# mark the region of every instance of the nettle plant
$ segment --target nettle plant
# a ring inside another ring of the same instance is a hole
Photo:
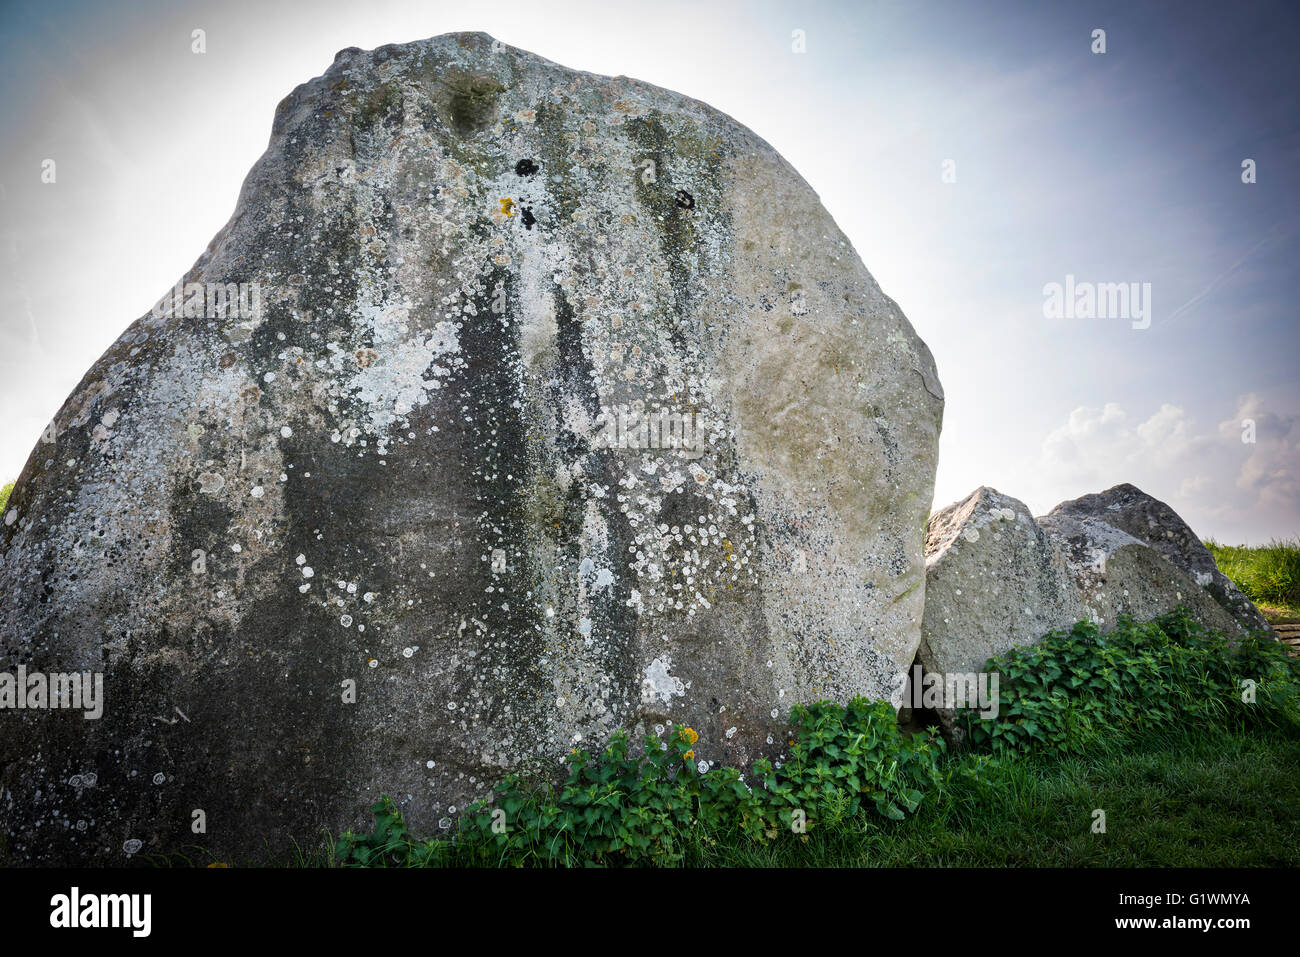
[[[1300,728],[1300,662],[1289,656],[1285,647],[1264,633],[1231,639],[1206,630],[1181,610],[1144,624],[1123,617],[1114,631],[1102,636],[1093,622],[1081,621],[1067,631],[1051,631],[1038,645],[1014,650],[989,660],[985,670],[1000,672],[1000,705],[997,718],[983,721],[975,711],[963,711],[957,718],[972,748],[987,751],[1043,750],[1078,754],[1099,737],[1128,736],[1181,721]]]
[[[897,821],[919,808],[925,794],[941,785],[940,759],[945,744],[933,734],[908,737],[899,732],[895,710],[886,702],[856,698],[846,707],[830,701],[794,706],[785,761],[755,760],[749,781],[736,767],[718,767],[702,773],[695,764],[696,731],[677,724],[664,737],[649,734],[634,754],[624,733],[616,734],[598,755],[577,748],[567,757],[568,773],[563,784],[534,786],[514,775],[497,787],[492,801],[473,804],[459,824],[456,841],[410,841],[399,812],[386,797],[374,806],[377,827],[372,835],[345,834],[338,844],[337,856],[344,864],[406,866],[456,859],[524,864],[674,864],[682,861],[691,840],[712,844],[717,833],[737,829],[759,843],[790,839],[808,840],[808,831],[872,812]]]
[[[1300,662],[1266,634],[1232,639],[1205,631],[1182,611],[1146,624],[1122,619],[1114,632],[1103,636],[1090,621],[1048,634],[1039,644],[991,659],[985,669],[1000,671],[1000,707],[996,719],[982,720],[974,709],[957,715],[971,752],[944,762],[945,745],[933,732],[909,736],[900,731],[894,709],[886,702],[856,698],[846,706],[826,701],[794,707],[784,761],[755,760],[749,778],[730,766],[699,772],[694,749],[698,734],[678,724],[663,737],[650,734],[634,754],[624,733],[615,735],[597,755],[576,748],[568,757],[564,783],[535,785],[513,776],[497,787],[492,800],[471,806],[452,840],[417,841],[409,838],[400,812],[386,796],[374,805],[375,831],[367,835],[345,834],[337,845],[340,862],[362,866],[414,866],[443,863],[543,864],[674,864],[736,832],[760,843],[807,839],[814,827],[832,828],[858,818],[900,820],[959,781],[988,784],[1002,754],[1040,750],[1056,754],[1079,753],[1101,738],[1123,741],[1146,730],[1189,722],[1222,727],[1284,727],[1300,731]]]

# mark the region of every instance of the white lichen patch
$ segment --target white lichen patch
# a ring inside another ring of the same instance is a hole
[[[655,657],[646,668],[642,681],[643,699],[650,699],[664,705],[669,704],[673,697],[681,697],[686,693],[682,680],[670,674],[671,661],[666,657]]]

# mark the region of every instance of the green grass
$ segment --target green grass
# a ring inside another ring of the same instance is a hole
[[[761,846],[727,835],[697,840],[687,863],[703,866],[1020,867],[1187,867],[1300,866],[1300,738],[1278,732],[1210,731],[1177,728],[1121,745],[1103,746],[1087,756],[1062,759],[1039,756],[1006,761],[984,782],[959,781],[915,816],[901,822],[872,821],[811,831],[808,842],[790,841]],[[1106,833],[1092,833],[1094,810],[1106,811]]]
[[[1240,588],[1242,592],[1273,617],[1300,617],[1300,539],[1276,540],[1265,546],[1226,546],[1209,539],[1204,543],[1211,552],[1220,570]]]
[[[791,839],[760,844],[733,828],[696,828],[683,836],[683,866],[704,867],[1300,867],[1300,735],[1274,730],[1260,732],[1179,727],[1100,747],[1086,756],[1062,759],[1040,754],[1003,761],[982,781],[955,777],[942,795],[902,822],[868,817],[811,829],[806,840]],[[444,853],[422,862],[431,866],[492,866],[496,862],[447,844]],[[300,856],[298,866],[331,866],[328,853]],[[1093,833],[1094,810],[1105,810],[1106,833]],[[965,758],[953,757],[950,770]]]
[[[8,500],[13,490],[15,483],[9,482],[0,488],[0,514],[3,514],[5,508]]]

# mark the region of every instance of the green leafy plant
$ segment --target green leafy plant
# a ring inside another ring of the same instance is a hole
[[[1181,610],[1146,624],[1122,618],[1116,630],[1103,636],[1092,622],[1079,622],[1068,631],[1050,632],[1039,644],[990,659],[985,670],[999,672],[999,710],[996,718],[984,720],[973,709],[960,713],[958,720],[973,748],[986,751],[1043,749],[1079,754],[1100,736],[1111,738],[1186,721],[1233,725],[1263,724],[1300,726],[1296,695],[1300,692],[1300,668],[1282,645],[1262,634],[1231,640],[1203,629]]]
[[[793,707],[783,759],[755,759],[748,775],[733,766],[700,770],[695,751],[697,732],[679,724],[632,747],[625,733],[616,734],[595,754],[577,748],[567,757],[564,779],[552,782],[508,776],[490,798],[469,808],[447,840],[417,840],[408,835],[401,813],[386,796],[374,805],[375,825],[371,834],[345,833],[336,844],[337,861],[347,866],[524,865],[560,866],[673,865],[708,860],[710,855],[788,858],[810,848],[876,840],[929,814],[1020,813],[1007,800],[1032,777],[1035,762],[1068,755],[1095,759],[1130,741],[1183,732],[1237,734],[1248,728],[1293,736],[1300,727],[1300,662],[1266,636],[1232,639],[1206,632],[1182,611],[1145,624],[1123,619],[1105,636],[1089,621],[1049,634],[1036,646],[1014,650],[987,663],[999,673],[999,714],[985,721],[974,711],[958,713],[966,745],[951,752],[933,729],[911,737],[900,731],[894,709],[886,702],[855,698],[846,706],[827,701]]]
[[[926,794],[942,784],[939,760],[946,747],[935,735],[903,737],[891,705],[856,697],[847,707],[828,701],[796,706],[792,712],[791,737],[785,761],[755,760],[750,781],[735,767],[699,770],[694,749],[699,735],[687,726],[675,725],[664,736],[648,735],[634,754],[624,733],[616,733],[597,756],[577,748],[567,757],[567,775],[562,784],[534,786],[513,775],[496,788],[492,801],[473,804],[459,824],[454,843],[460,860],[542,865],[681,864],[690,837],[737,830],[756,843],[804,839],[813,828],[871,814],[896,821],[917,810]],[[337,844],[340,863],[363,866],[407,866],[436,862],[451,842],[409,840],[399,811],[386,796],[374,806],[376,828],[370,835],[345,834]]]

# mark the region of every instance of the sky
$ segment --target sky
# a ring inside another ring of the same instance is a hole
[[[897,302],[934,353],[947,398],[934,503],[938,508],[986,485],[1025,501],[1037,515],[1067,499],[1129,481],[1170,504],[1202,535],[1233,544],[1300,536],[1300,337],[1293,280],[1300,257],[1300,60],[1292,51],[1300,10],[1296,3],[1084,2],[601,2],[141,2],[0,2],[0,483],[16,478],[47,423],[96,359],[187,271],[232,214],[243,178],[267,145],[275,106],[294,86],[324,72],[339,49],[412,41],[452,31],[478,30],[577,70],[633,77],[701,99],[744,123],[775,147],[810,183],[886,294]],[[1051,283],[1078,291],[1095,284],[1137,283],[1130,311],[1051,310]],[[205,52],[194,52],[194,30],[203,30]]]

